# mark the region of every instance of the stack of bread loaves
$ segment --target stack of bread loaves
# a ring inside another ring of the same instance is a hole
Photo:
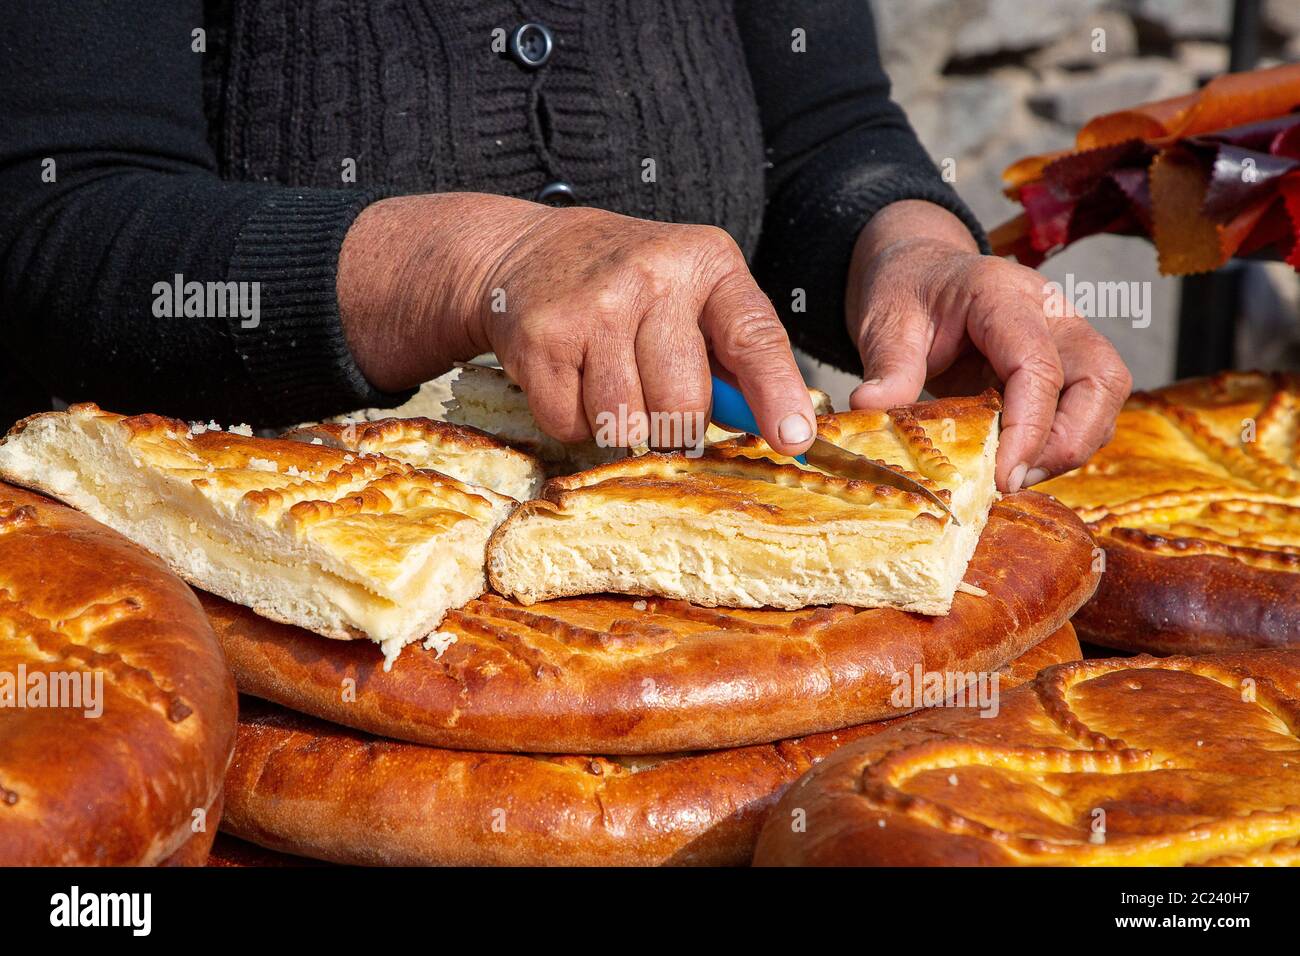
[[[790,789],[766,823],[755,859],[763,864],[992,865],[1300,865],[1300,444],[1300,382],[1293,375],[1229,372],[1132,395],[1119,418],[1114,439],[1082,467],[1040,486],[1073,508],[1095,534],[1102,585],[1074,620],[1084,640],[1123,651],[1177,656],[1083,661],[1051,668],[1002,699],[998,715],[987,721],[954,711],[932,712],[872,739],[843,748]]]
[[[831,474],[777,455],[756,439],[720,434],[702,454],[615,455],[604,449],[539,449],[526,422],[484,393],[484,373],[473,372],[475,401],[495,435],[472,427],[468,401],[444,414],[461,422],[376,417],[300,428],[280,439],[80,406],[27,419],[0,444],[0,476],[63,500],[153,552],[196,588],[243,694],[235,754],[225,781],[224,830],[265,848],[323,860],[367,864],[628,864],[748,862],[765,813],[797,776],[841,745],[911,721],[920,707],[967,702],[996,712],[998,692],[1080,653],[1067,619],[1095,588],[1092,539],[1072,511],[1032,491],[998,499],[992,480],[999,407],[993,394],[819,417],[820,437],[905,473],[939,498]]]

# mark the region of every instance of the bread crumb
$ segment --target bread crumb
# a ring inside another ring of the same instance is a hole
[[[423,647],[428,650],[435,650],[435,659],[440,659],[442,655],[451,645],[457,641],[457,635],[450,632],[437,631],[432,633],[423,641]]]
[[[987,597],[989,592],[979,587],[963,581],[958,584],[956,591],[978,597]]]

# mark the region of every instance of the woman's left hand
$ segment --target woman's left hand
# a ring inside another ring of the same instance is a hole
[[[1052,290],[1039,272],[1003,259],[981,255],[967,228],[952,213],[932,203],[910,200],[892,204],[875,215],[856,241],[846,298],[848,327],[862,357],[866,380],[850,397],[853,408],[883,408],[915,400],[925,386],[936,394],[971,393],[1002,383],[1004,407],[996,473],[998,487],[1009,493],[1078,466],[1113,435],[1115,419],[1133,384],[1129,371],[1110,342],[1070,308],[1048,309]]]

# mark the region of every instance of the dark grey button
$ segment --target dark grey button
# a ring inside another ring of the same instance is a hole
[[[534,71],[544,65],[550,58],[554,48],[554,39],[548,28],[538,23],[526,23],[516,28],[509,40],[509,49],[511,54],[521,66]]]
[[[577,198],[571,185],[563,181],[553,181],[543,186],[536,195],[536,202],[559,206],[570,206],[576,204]]]

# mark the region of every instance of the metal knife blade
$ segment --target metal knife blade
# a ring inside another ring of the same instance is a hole
[[[960,522],[947,504],[926,486],[895,470],[865,457],[841,448],[822,438],[817,438],[805,454],[808,463],[838,476],[853,479],[865,480],[921,495],[948,514],[954,525],[960,526]]]

